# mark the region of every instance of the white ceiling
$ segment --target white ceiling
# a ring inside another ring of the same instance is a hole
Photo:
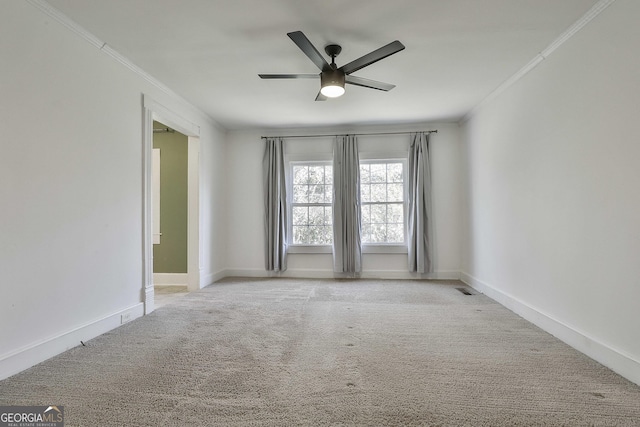
[[[535,57],[594,5],[596,0],[266,0],[46,0],[55,8],[229,129],[295,127],[447,121],[459,120],[501,84]],[[348,85],[344,97],[324,102],[314,102],[320,80],[260,80],[257,73],[315,73],[319,71],[285,33],[302,30],[321,53],[329,42],[340,44],[344,49],[336,61],[339,67],[396,39],[406,46],[405,50],[354,73],[358,76],[395,84],[395,89],[385,92]]]

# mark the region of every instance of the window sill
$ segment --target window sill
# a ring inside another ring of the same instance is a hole
[[[362,250],[363,254],[407,254],[408,252],[406,245],[374,245],[368,244],[362,246]],[[290,245],[288,248],[288,253],[293,254],[332,254],[332,245]]]
[[[408,252],[406,245],[402,244],[398,245],[391,245],[393,244],[385,245],[379,245],[367,244],[362,246],[362,252],[365,254],[407,254]]]
[[[332,254],[332,245],[289,245],[288,248],[288,253],[299,254]]]

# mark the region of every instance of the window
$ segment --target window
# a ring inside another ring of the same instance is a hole
[[[404,172],[405,161],[401,160],[370,160],[372,161],[360,161],[362,243],[367,244],[401,244],[405,243]]]
[[[292,205],[291,210],[291,225],[292,245],[331,245],[333,240],[332,221],[332,208],[333,174],[331,162],[291,162]]]
[[[405,189],[406,158],[400,158],[403,154],[394,152],[392,158],[371,157],[360,160],[362,243],[375,253],[400,252],[405,249],[406,224]],[[325,158],[313,159],[289,159],[288,166],[289,220],[289,240],[290,250],[299,253],[330,253],[333,241],[332,202],[333,196],[333,174],[332,161]],[[371,152],[364,155],[372,156]]]

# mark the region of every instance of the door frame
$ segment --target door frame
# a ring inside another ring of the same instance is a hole
[[[163,105],[157,102],[145,94],[143,100],[143,228],[142,233],[143,249],[143,299],[145,307],[145,314],[151,313],[154,309],[153,258],[152,203],[152,161],[153,139],[153,120],[158,121],[172,128],[188,137],[188,200],[187,251],[187,271],[188,291],[200,289],[200,202],[199,197],[200,155],[200,128]]]

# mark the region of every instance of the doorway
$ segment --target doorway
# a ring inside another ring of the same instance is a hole
[[[180,285],[186,284],[187,291],[192,291],[200,288],[200,250],[199,227],[200,218],[199,211],[199,151],[200,147],[199,132],[199,127],[178,115],[171,110],[145,96],[144,100],[143,175],[143,282],[142,297],[145,304],[145,314],[151,313],[155,308],[154,269],[154,241],[162,240],[162,235],[157,236],[161,231],[156,229],[154,237],[154,202],[156,198],[153,193],[154,131],[154,121],[158,128],[163,127],[186,137],[187,164],[186,179],[187,183],[186,190],[187,195],[186,218],[186,273],[175,273],[179,276],[168,276],[164,278],[169,281],[174,281],[178,280]]]
[[[188,189],[188,137],[163,123],[153,120],[152,176],[152,211],[154,307],[158,308],[187,293],[188,289],[187,261]]]

